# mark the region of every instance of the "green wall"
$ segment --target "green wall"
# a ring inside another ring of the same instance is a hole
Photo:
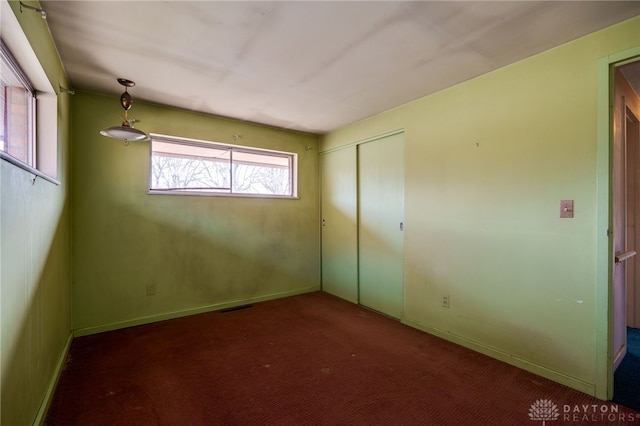
[[[69,162],[69,127],[70,117],[69,96],[58,93],[58,176],[60,186],[38,177],[34,182],[32,174],[0,159],[0,270],[1,372],[0,424],[5,425],[29,425],[42,419],[57,373],[70,340],[71,243],[70,239]],[[13,11],[54,88],[69,86],[47,29],[39,15],[34,13],[19,13],[19,2],[10,2]]]
[[[129,116],[142,121],[136,126],[147,132],[287,151],[298,153],[299,199],[244,198],[223,196],[148,195],[149,142],[137,142],[125,147],[121,141],[102,136],[98,133],[101,128],[115,124],[121,111],[118,98],[87,93],[77,93],[73,99],[73,212],[73,327],[78,335],[234,305],[320,289],[318,213],[319,209],[317,136],[287,131],[137,102],[134,88],[131,92],[135,102]],[[147,297],[146,287],[155,284],[157,294]]]
[[[597,330],[597,286],[608,284],[596,281],[597,169],[598,59],[640,45],[640,18],[636,18],[325,135],[321,140],[321,153],[397,129],[405,130],[405,301],[404,322],[541,374],[591,394],[606,395],[606,381],[598,373],[596,347]],[[559,219],[559,202],[564,199],[575,199],[575,218]],[[441,307],[442,296],[450,295],[450,308]]]

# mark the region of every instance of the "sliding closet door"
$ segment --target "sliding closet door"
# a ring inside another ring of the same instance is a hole
[[[355,303],[358,303],[357,236],[357,204],[356,171],[357,163],[355,145],[343,149],[321,154],[320,159],[321,180],[322,278],[322,290]]]
[[[403,274],[404,242],[403,233],[404,223],[404,166],[403,134],[397,134],[358,145],[359,223],[359,294],[360,304],[397,318],[403,315]]]

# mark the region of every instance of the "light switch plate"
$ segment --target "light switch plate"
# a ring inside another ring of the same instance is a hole
[[[574,216],[574,200],[561,200],[560,203],[560,218],[573,218]]]

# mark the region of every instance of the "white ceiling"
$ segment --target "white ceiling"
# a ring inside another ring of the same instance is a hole
[[[40,0],[49,26],[73,88],[116,95],[123,91],[115,78],[124,77],[138,83],[130,92],[135,99],[306,132],[323,133],[386,110],[522,59],[597,30],[640,14],[640,1],[583,1],[555,2],[501,1],[495,2],[373,1],[74,1]]]

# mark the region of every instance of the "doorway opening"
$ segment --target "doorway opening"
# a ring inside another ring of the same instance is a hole
[[[637,396],[640,392],[640,260],[640,248],[640,61],[634,61],[613,67],[613,112],[611,133],[613,138],[611,154],[613,162],[612,177],[612,206],[614,263],[612,267],[612,313],[613,401],[640,410],[640,401]]]

